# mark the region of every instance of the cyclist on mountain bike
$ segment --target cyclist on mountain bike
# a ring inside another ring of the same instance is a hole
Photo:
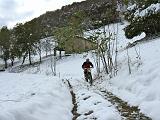
[[[82,68],[84,69],[84,73],[85,79],[88,83],[89,81],[92,86],[92,77],[90,68],[93,68],[93,66],[92,62],[89,62],[91,61],[87,58],[85,62],[82,64]]]

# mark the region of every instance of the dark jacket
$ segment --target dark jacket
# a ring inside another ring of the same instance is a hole
[[[85,62],[82,64],[82,68],[89,68],[93,67],[93,64],[89,61],[90,62]]]

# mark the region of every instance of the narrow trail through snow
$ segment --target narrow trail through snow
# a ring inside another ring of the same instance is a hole
[[[152,119],[146,116],[142,113],[141,113],[139,108],[138,110],[138,106],[130,106],[127,104],[128,103],[124,101],[113,94],[112,93],[105,90],[99,90],[98,93],[103,96],[103,97],[109,101],[114,105],[115,105],[117,109],[120,113],[122,117],[122,120],[152,120]]]
[[[78,84],[73,84],[71,83],[73,82],[68,80],[69,86],[74,94],[74,92],[75,92],[74,97],[72,94],[72,98],[73,97],[77,99],[76,94],[76,92],[74,90],[75,87],[76,89],[78,85],[80,87],[78,88],[83,88],[87,89],[95,94],[97,94],[101,96],[102,98],[108,102],[110,102],[116,109],[119,113],[120,117],[121,115],[121,120],[152,120],[152,119],[148,117],[142,113],[141,113],[139,108],[137,107],[139,106],[129,106],[128,103],[119,98],[112,93],[106,90],[102,90],[104,89],[98,87],[98,85],[90,86],[89,86],[87,82],[84,82],[78,81]],[[77,107],[76,108],[74,112],[77,113],[73,115],[73,120],[78,120],[78,117],[82,115],[80,114],[78,114],[77,111],[78,107],[77,102],[73,108]],[[90,110],[89,112],[88,110],[88,113],[83,114],[86,115],[85,119],[90,120],[96,120],[99,119],[95,117],[91,119],[92,118],[87,117],[87,115],[93,114],[94,110]],[[84,99],[85,100],[86,100],[92,96],[89,96]],[[73,101],[77,101],[79,100],[75,100]]]
[[[76,96],[74,92],[73,91],[72,86],[68,80],[67,81],[70,91],[72,98],[73,109],[72,110],[73,117],[72,120],[76,120],[78,116],[79,117],[81,115],[78,113],[77,112],[77,108],[78,106],[77,105]]]

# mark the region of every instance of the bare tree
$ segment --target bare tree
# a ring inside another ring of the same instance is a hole
[[[128,66],[129,74],[131,74],[131,66],[130,65],[131,61],[128,50],[127,48],[127,54]]]

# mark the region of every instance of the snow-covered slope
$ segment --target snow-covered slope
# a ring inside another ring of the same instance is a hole
[[[154,120],[160,120],[159,112],[160,110],[160,86],[159,88],[160,82],[160,74],[159,76],[160,68],[160,56],[159,58],[160,52],[160,46],[159,48],[160,43],[160,39],[156,39],[156,40],[148,42],[149,43],[144,43],[129,49],[129,55],[131,62],[131,70],[132,74],[129,75],[128,66],[128,60],[126,51],[121,52],[118,57],[119,61],[119,68],[120,68],[117,76],[113,78],[108,80],[107,76],[103,78],[105,80],[102,84],[103,88],[105,85],[105,87],[124,100],[129,102],[132,105],[138,105],[142,112],[149,116]],[[136,53],[137,50],[140,56],[139,60],[138,57]]]
[[[95,30],[92,30],[84,33],[84,37],[86,38],[90,38],[90,36],[95,37],[95,36],[97,37],[98,35],[98,39],[100,40],[106,37],[106,36],[108,37],[110,32],[111,35],[112,33],[111,38],[116,39],[117,39],[117,44],[118,50],[120,50],[124,48],[129,44],[127,43],[132,43],[137,40],[139,40],[145,37],[147,35],[143,32],[142,34],[135,37],[131,39],[127,39],[125,36],[125,33],[123,29],[129,24],[127,21],[123,21],[122,23],[118,23],[110,24],[108,27],[108,25]],[[106,34],[97,35],[97,34],[95,33],[99,32],[103,33],[104,31]]]
[[[155,14],[159,12],[160,12],[160,3],[155,3],[157,4],[152,4],[146,8],[142,10],[138,9],[137,8],[137,5],[135,4],[127,8],[127,10],[132,11],[132,10],[137,9],[136,11],[135,11],[134,15],[135,17],[139,17],[150,16],[151,14]]]
[[[0,73],[0,120],[71,120],[72,116],[71,112],[72,106],[72,102],[71,97],[69,93],[69,91],[59,79],[55,77],[50,76],[34,75],[25,74],[9,73]]]
[[[106,89],[112,92],[130,104],[135,106],[139,106],[142,112],[149,116],[154,120],[160,120],[159,112],[160,110],[160,75],[159,76],[160,68],[160,38],[155,39],[148,42],[144,42],[141,44],[139,44],[132,48],[129,48],[128,51],[130,60],[131,70],[131,74],[129,74],[128,61],[127,50],[124,49],[128,44],[141,39],[145,37],[145,33],[143,33],[139,36],[137,36],[130,40],[125,37],[123,29],[128,23],[126,21],[124,25],[120,24],[119,23],[117,28],[117,24],[111,24],[109,27],[111,32],[113,33],[118,33],[117,38],[118,40],[118,74],[117,76],[110,79],[107,75],[103,74],[103,80],[96,80],[95,85],[101,81],[101,87]],[[86,36],[90,36],[90,34],[86,32]],[[95,32],[96,30],[92,31],[91,30],[91,34]],[[116,31],[118,27],[118,32],[116,32]],[[108,26],[106,26],[106,30],[107,28]]]

